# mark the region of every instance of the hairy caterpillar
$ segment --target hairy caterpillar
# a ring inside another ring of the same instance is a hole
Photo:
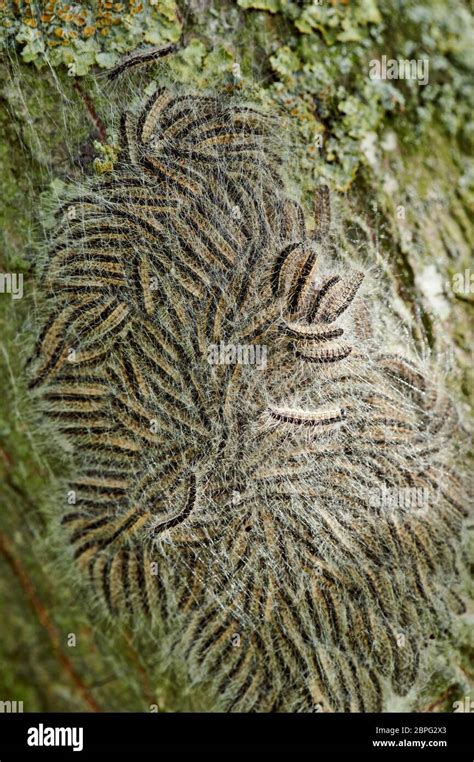
[[[123,59],[108,73],[108,78],[111,82],[128,70],[146,66],[162,57],[174,52],[178,47],[174,44],[170,44],[163,47],[153,47],[136,51]]]
[[[236,711],[294,711],[298,710],[373,711],[383,709],[392,695],[405,695],[422,672],[428,635],[447,629],[462,606],[456,594],[457,548],[464,511],[462,486],[450,466],[452,458],[444,429],[454,415],[451,403],[415,362],[392,353],[367,329],[370,352],[361,336],[363,275],[359,270],[330,273],[324,260],[324,243],[330,224],[328,191],[322,188],[315,199],[316,231],[308,234],[302,208],[287,197],[284,174],[273,136],[275,120],[252,106],[221,95],[203,95],[158,88],[136,112],[126,111],[120,121],[120,157],[112,179],[89,180],[65,201],[41,281],[49,305],[33,362],[31,386],[45,415],[72,448],[76,471],[69,485],[77,497],[61,518],[77,563],[112,615],[136,620],[147,616],[163,635],[163,649],[185,663],[190,680],[211,684],[218,707]],[[428,496],[441,480],[443,487],[427,513],[385,509],[372,498],[383,489],[426,488]],[[265,366],[208,364],[209,344],[249,344],[264,344],[269,358]],[[350,344],[333,344],[342,334]]]

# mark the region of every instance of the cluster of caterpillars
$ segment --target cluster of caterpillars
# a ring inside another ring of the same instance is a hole
[[[63,506],[62,522],[77,563],[112,616],[153,619],[173,657],[186,663],[190,680],[213,686],[217,707],[238,711],[371,711],[383,709],[390,694],[405,695],[417,679],[429,638],[448,631],[453,614],[463,610],[455,588],[458,570],[458,543],[464,511],[462,485],[451,467],[447,436],[457,428],[454,407],[417,364],[372,341],[369,354],[357,326],[364,319],[361,271],[327,274],[324,252],[329,222],[329,192],[321,188],[316,198],[316,230],[308,234],[302,208],[288,197],[274,136],[276,120],[252,106],[218,94],[201,95],[159,88],[137,111],[122,114],[120,160],[111,177],[88,181],[72,192],[58,212],[58,224],[41,277],[46,313],[32,363],[31,388],[46,419],[73,453],[74,469],[67,486],[75,504]],[[384,487],[437,489],[437,498],[425,513],[374,508],[373,494]],[[208,345],[265,343],[269,358],[265,368],[207,364]]]

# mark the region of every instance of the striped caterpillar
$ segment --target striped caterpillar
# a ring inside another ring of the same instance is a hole
[[[138,108],[121,114],[119,162],[111,175],[85,181],[65,198],[41,279],[46,307],[31,368],[31,392],[49,425],[73,448],[74,472],[68,484],[76,500],[62,512],[63,537],[72,545],[74,561],[111,616],[152,624],[162,635],[163,656],[185,663],[190,682],[211,684],[217,708],[233,711],[373,711],[385,709],[392,696],[405,696],[423,673],[429,637],[446,629],[464,607],[456,591],[459,539],[464,512],[463,486],[451,467],[445,424],[451,426],[453,406],[415,361],[399,357],[375,336],[367,350],[361,337],[363,274],[358,269],[329,272],[324,249],[330,223],[329,192],[323,187],[315,195],[315,225],[308,233],[303,208],[287,196],[284,171],[274,138],[276,119],[248,103],[220,94],[199,94],[158,87]],[[442,485],[428,513],[387,511],[373,498],[387,490],[415,488],[426,494]],[[266,367],[207,363],[209,345],[251,345],[267,347]],[[112,72],[114,80],[128,65]]]

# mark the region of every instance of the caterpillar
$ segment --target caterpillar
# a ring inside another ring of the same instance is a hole
[[[340,408],[336,408],[324,410],[316,410],[312,411],[290,408],[281,408],[271,407],[264,413],[269,421],[273,421],[287,423],[297,427],[325,427],[343,420],[346,416],[345,411]]]
[[[406,358],[391,350],[390,341],[359,329],[367,309],[363,274],[356,266],[331,272],[324,250],[331,223],[328,188],[315,192],[313,225],[307,230],[307,211],[287,195],[284,163],[274,138],[278,118],[232,96],[159,87],[135,109],[126,110],[119,119],[120,153],[112,175],[84,181],[58,209],[56,229],[41,279],[45,307],[30,370],[30,389],[48,425],[72,446],[74,467],[68,486],[76,500],[59,514],[62,534],[86,583],[112,616],[158,628],[164,656],[184,663],[190,682],[211,685],[217,708],[233,711],[380,711],[395,696],[406,696],[423,673],[428,634],[448,627],[461,608],[454,604],[464,500],[443,428],[457,421],[449,397],[427,392],[434,387],[412,351]],[[382,489],[416,487],[431,495],[440,473],[444,483],[426,516],[400,509],[397,516],[373,502]],[[267,348],[265,366],[208,364],[208,345],[257,343]],[[151,51],[117,66],[110,78],[164,54]],[[343,335],[351,344],[333,343]]]
[[[124,58],[122,58],[116,66],[112,68],[108,74],[108,78],[111,82],[116,79],[125,72],[133,68],[142,67],[148,65],[161,58],[175,51],[178,47],[174,44],[170,44],[162,47],[153,47],[146,49],[137,51]]]

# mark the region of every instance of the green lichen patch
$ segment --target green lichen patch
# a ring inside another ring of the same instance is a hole
[[[26,0],[1,0],[0,5],[0,43],[9,46],[18,45],[24,62],[32,62],[41,69],[47,63],[52,66],[65,65],[71,76],[83,76],[95,65],[105,68],[111,68],[122,54],[129,52],[141,44],[157,44],[178,40],[181,33],[177,4],[174,0],[147,1],[129,0],[122,2],[111,2],[100,0],[93,4],[64,2],[60,0],[49,0],[43,3]]]

